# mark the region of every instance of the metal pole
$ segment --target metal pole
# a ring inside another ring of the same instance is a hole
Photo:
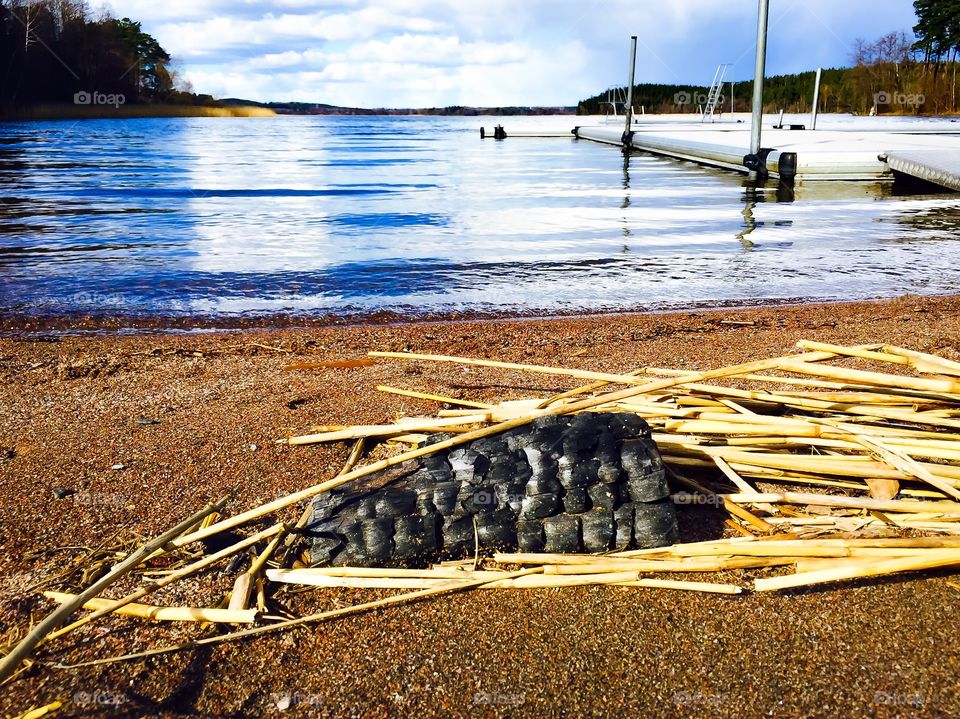
[[[811,130],[815,130],[817,121],[818,113],[820,91],[822,71],[822,68],[818,68],[816,72],[815,85],[811,115]]]
[[[631,129],[633,109],[633,91],[635,75],[635,70],[637,46],[637,35],[631,36],[631,58],[629,78],[629,83],[627,93],[627,101],[625,127],[625,133],[629,133]]]
[[[730,112],[732,116],[734,113],[734,82],[730,82]]]
[[[763,105],[763,92],[767,38],[767,30],[769,10],[769,0],[759,0],[757,35],[756,60],[753,88],[751,136],[751,154],[756,155],[761,147],[761,133]]]

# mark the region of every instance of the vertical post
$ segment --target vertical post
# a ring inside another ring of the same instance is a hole
[[[753,86],[751,141],[750,153],[756,157],[761,148],[761,140],[765,62],[767,39],[767,30],[769,11],[769,0],[759,0],[755,72]]]
[[[818,68],[816,72],[815,84],[812,109],[811,112],[811,130],[815,130],[817,121],[818,114],[820,90],[822,73],[822,68]]]
[[[625,113],[626,114],[624,135],[630,132],[631,128],[633,111],[633,90],[635,79],[635,69],[637,45],[637,35],[631,36],[631,57],[629,79],[627,94],[627,105]]]
[[[734,82],[730,81],[730,112],[732,116],[735,112],[734,97]]]
[[[954,47],[953,53],[952,70],[953,74],[951,96],[951,109],[956,110],[956,79],[957,57],[957,51]]]

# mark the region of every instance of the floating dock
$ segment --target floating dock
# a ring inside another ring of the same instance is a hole
[[[765,129],[763,135],[763,160],[769,176],[789,181],[878,181],[893,180],[896,172],[960,191],[960,135],[904,132],[849,130],[805,130]],[[687,125],[634,125],[626,141],[633,149],[746,173],[744,158],[749,152],[750,135],[747,128],[741,125],[720,129],[715,125]],[[625,144],[623,129],[612,126],[582,126],[575,129],[577,138],[621,146]]]
[[[570,138],[574,135],[573,131],[540,130],[524,131],[515,131],[511,130],[509,137],[522,138]],[[498,140],[507,139],[508,136],[505,130],[500,124],[492,128],[480,127],[480,139],[490,138]]]
[[[955,151],[949,152],[942,150],[901,150],[888,152],[883,158],[890,169],[896,172],[956,191],[960,191],[960,153]]]
[[[769,114],[764,121],[760,159],[768,175],[787,183],[821,181],[886,182],[903,176],[960,192],[960,120],[949,118],[916,119],[820,115],[822,129],[786,129],[806,118],[793,116],[778,129]],[[501,140],[509,138],[576,138],[622,147],[626,139],[631,149],[743,173],[751,171],[744,163],[750,144],[749,117],[729,116],[718,122],[704,123],[696,115],[646,115],[635,118],[628,138],[624,137],[624,121],[618,117],[614,123],[599,117],[583,118],[589,123],[567,130],[555,122],[538,126],[535,122],[520,123],[508,131],[501,125],[481,129],[481,138]]]

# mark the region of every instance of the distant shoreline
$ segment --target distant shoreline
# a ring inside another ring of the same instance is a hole
[[[283,115],[292,116],[466,116],[470,117],[489,116],[535,116],[560,114],[574,116],[576,107],[510,107],[380,108],[372,109],[301,103],[261,103],[226,98],[219,106],[176,104],[83,105],[64,103],[54,103],[15,107],[0,107],[0,121],[15,121],[77,119],[121,119],[167,117],[274,117]]]
[[[366,109],[326,106],[310,109],[293,108],[276,104],[269,106],[260,104],[240,105],[229,102],[223,106],[194,105],[137,104],[115,106],[105,105],[44,104],[0,109],[0,122],[13,122],[54,120],[167,118],[176,117],[243,118],[327,116],[414,117],[496,117],[579,116],[568,108],[453,108],[392,109],[388,108]],[[959,119],[960,114],[947,113],[934,115],[899,112],[886,112],[875,117],[880,118],[907,117],[921,119]],[[685,113],[647,113],[664,117],[674,116],[685,117]],[[854,113],[837,113],[842,115],[859,116]],[[768,115],[776,115],[774,111],[764,112]],[[745,116],[749,113],[735,113]]]
[[[123,119],[177,117],[274,117],[278,114],[268,108],[252,106],[227,106],[223,107],[192,105],[135,104],[115,106],[107,105],[43,104],[40,105],[0,109],[0,121],[62,120],[83,119]]]
[[[225,106],[245,106],[266,108],[283,115],[389,116],[513,116],[576,115],[577,106],[529,106],[525,105],[481,106],[470,106],[456,105],[413,108],[393,107],[366,108],[343,106],[320,103],[294,102],[263,102],[233,97],[219,99]]]

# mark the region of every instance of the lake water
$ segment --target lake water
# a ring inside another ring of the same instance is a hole
[[[160,119],[0,124],[0,309],[4,314],[247,317],[267,314],[352,315],[388,310],[417,315],[457,312],[544,313],[674,308],[805,299],[846,299],[960,291],[960,195],[894,197],[889,187],[841,183],[810,184],[789,195],[772,187],[752,189],[740,175],[639,154],[625,160],[617,148],[569,139],[479,140],[479,126],[502,122],[508,130],[540,127],[569,130],[579,118],[280,117],[269,119]]]

